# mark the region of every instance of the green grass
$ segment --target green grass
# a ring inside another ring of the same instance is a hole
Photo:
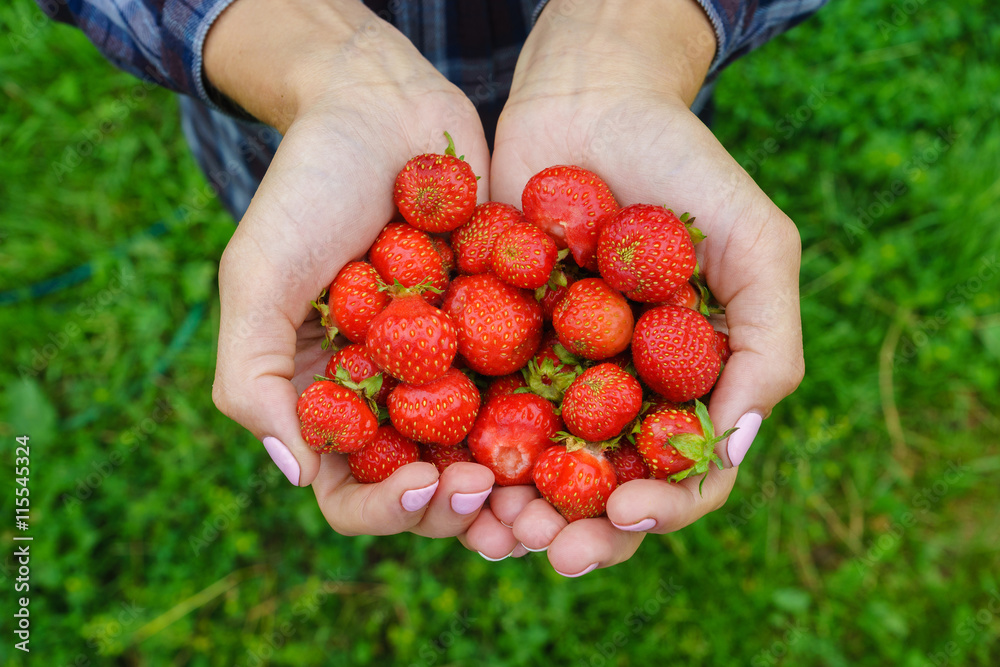
[[[12,476],[14,435],[31,433],[32,663],[16,652],[9,631],[0,644],[2,664],[89,665],[368,665],[903,665],[993,665],[1000,662],[1000,544],[995,508],[1000,504],[1000,258],[1000,14],[995,3],[975,0],[958,9],[943,4],[844,0],[730,68],[719,85],[716,133],[774,200],[798,222],[803,236],[802,305],[807,371],[805,382],[766,422],[727,506],[678,534],[649,537],[631,563],[571,581],[554,574],[542,555],[490,564],[448,539],[340,537],[328,529],[310,492],[289,487],[251,436],[216,411],[210,397],[219,311],[214,267],[234,227],[216,201],[175,222],[172,212],[196,202],[206,186],[182,140],[174,99],[110,68],[78,32],[39,21],[33,3],[18,0],[0,10],[0,291],[21,287],[93,262],[92,279],[41,298],[0,307],[0,430],[6,475]],[[0,557],[5,619],[13,613],[13,493],[3,491]],[[159,218],[172,221],[158,239],[142,235]]]

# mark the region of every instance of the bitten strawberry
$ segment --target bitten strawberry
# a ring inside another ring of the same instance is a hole
[[[522,193],[522,209],[527,219],[554,238],[559,247],[569,247],[578,266],[593,270],[597,269],[596,254],[599,235],[602,227],[618,209],[618,205],[606,183],[592,172],[577,166],[553,166],[539,172],[530,178]]]
[[[705,474],[713,461],[720,470],[723,462],[715,451],[715,445],[737,429],[731,429],[716,437],[706,405],[696,400],[695,409],[662,407],[651,410],[643,419],[640,430],[636,438],[636,448],[648,465],[651,473],[656,478],[677,482],[689,476]]]
[[[585,518],[600,516],[605,512],[608,499],[617,486],[614,468],[602,452],[601,445],[583,442],[572,438],[568,444],[560,444],[545,449],[539,456],[534,466],[533,477],[540,494],[550,503],[570,522]]]
[[[381,387],[374,399],[378,405],[385,405],[389,393],[398,384],[398,380],[381,372],[366,346],[362,344],[350,344],[337,351],[328,362],[324,373],[326,377],[333,378],[338,376],[338,367],[344,367],[351,381],[355,383],[360,383],[377,375],[381,375]]]
[[[430,305],[415,291],[402,290],[372,322],[367,335],[365,345],[379,368],[401,381],[410,384],[421,384],[441,378],[450,367],[457,350],[456,332],[449,318],[439,309]]]
[[[664,207],[640,204],[622,208],[601,230],[597,253],[600,273],[609,285],[625,293],[628,298],[638,301],[651,302],[665,302],[692,277],[697,263],[691,235],[684,223]]]
[[[635,479],[645,479],[653,477],[646,463],[633,444],[626,442],[621,442],[617,447],[606,450],[605,455],[611,463],[615,471],[618,486]]]
[[[443,473],[448,467],[454,463],[463,462],[475,462],[468,447],[460,446],[448,446],[429,444],[420,444],[420,460],[431,463],[436,467],[439,473]]]
[[[578,437],[588,441],[598,441],[609,440],[620,435],[625,427],[637,417],[642,406],[642,389],[637,380],[619,367],[610,363],[602,363],[583,372],[566,390],[562,403],[562,416],[569,431]]]
[[[405,223],[394,222],[387,225],[378,236],[369,251],[369,258],[385,285],[392,285],[398,282],[402,287],[411,288],[419,285],[424,287],[424,299],[435,305],[440,303],[441,297],[435,290],[442,292],[447,287],[448,277],[444,259],[435,242],[428,234]]]
[[[312,450],[322,454],[331,452],[348,453],[359,450],[374,438],[378,426],[376,418],[368,404],[353,391],[330,380],[319,380],[312,383],[300,396],[297,403],[297,411],[301,426],[302,437]]]
[[[375,483],[383,481],[398,469],[407,464],[421,460],[417,443],[403,436],[390,424],[379,427],[374,439],[361,449],[348,455],[348,462],[352,474],[357,481],[363,483]]]
[[[477,206],[469,222],[455,230],[451,236],[451,245],[456,257],[457,270],[463,274],[471,274],[484,273],[491,270],[491,256],[496,239],[502,231],[509,227],[525,223],[525,219],[516,207],[500,202],[487,202]]]
[[[620,353],[627,348],[632,337],[634,321],[632,311],[626,299],[603,280],[598,278],[587,278],[573,283],[553,314],[553,325],[561,344],[572,353],[593,360],[602,360]]]
[[[454,323],[457,334],[459,353],[472,370],[490,376],[506,375],[520,369],[531,357],[538,347],[542,334],[541,308],[529,292],[506,285],[491,272],[468,276],[458,276],[449,286],[442,307]]]
[[[406,221],[415,228],[434,233],[451,231],[468,221],[476,204],[477,192],[477,179],[470,165],[456,154],[454,143],[449,134],[445,133],[449,145],[443,154],[424,154],[413,157],[404,166],[397,176],[394,189],[394,202]]]
[[[462,442],[472,427],[480,407],[480,394],[472,381],[457,369],[451,368],[440,378],[421,385],[400,384],[390,394],[388,404],[390,420],[400,433],[421,443],[454,446]]]
[[[379,289],[382,285],[377,270],[370,264],[358,261],[349,263],[344,266],[330,285],[327,303],[313,303],[322,315],[322,324],[327,328],[327,337],[324,343],[324,350],[339,332],[353,342],[363,342],[370,323],[389,301],[389,295]]]
[[[711,389],[720,372],[721,358],[715,347],[716,341],[714,329],[705,317],[691,309],[674,306],[661,306],[643,314],[636,325],[632,340],[633,362],[642,381],[670,401],[679,403],[703,396]]]
[[[494,273],[507,284],[520,288],[535,289],[544,286],[548,281],[557,260],[558,251],[554,242],[547,234],[532,224],[525,223],[509,227],[500,233],[495,241],[491,257],[491,263]]]
[[[506,485],[532,484],[532,470],[539,455],[544,449],[553,446],[552,437],[562,428],[562,421],[556,414],[553,404],[537,395],[526,393],[499,396],[484,404],[468,437],[468,446],[475,460],[493,471],[497,484]]]

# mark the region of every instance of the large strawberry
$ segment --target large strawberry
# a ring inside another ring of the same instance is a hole
[[[627,425],[637,417],[642,406],[642,389],[637,380],[614,363],[602,363],[583,372],[566,390],[562,403],[562,416],[569,431],[578,437],[588,441],[603,441],[617,437]]]
[[[422,384],[442,377],[450,367],[456,353],[457,345],[456,332],[448,316],[438,308],[430,305],[415,291],[403,290],[396,295],[388,305],[372,322],[366,337],[366,347],[379,368],[401,381],[410,384]]]
[[[721,359],[716,347],[715,331],[705,317],[696,311],[687,308],[667,305],[655,308],[643,314],[636,324],[632,340],[633,362],[642,381],[670,401],[679,403],[703,396],[713,387],[721,368]]]
[[[452,281],[445,296],[442,308],[454,323],[457,332],[459,353],[472,370],[486,375],[497,376],[509,374],[521,368],[536,351],[542,336],[542,321],[541,308],[530,292],[507,285],[491,273],[457,277]]]
[[[497,484],[504,485],[532,484],[532,470],[539,455],[544,449],[553,446],[552,438],[560,429],[563,423],[556,413],[552,403],[534,394],[528,393],[516,393],[497,397],[484,404],[468,437],[468,446],[475,460],[493,471]]]
[[[444,154],[424,154],[413,157],[404,166],[397,176],[394,189],[394,202],[406,221],[415,228],[430,232],[445,232],[453,230],[468,221],[476,204],[477,192],[477,179],[469,164],[456,154],[454,143],[449,134],[445,133],[449,145]]]
[[[561,444],[545,449],[536,460],[533,477],[539,492],[570,522],[585,518],[600,516],[605,512],[608,499],[617,486],[614,468],[602,452],[602,444],[586,443],[570,437],[568,444]]]
[[[472,427],[480,407],[480,395],[473,382],[459,370],[451,368],[440,378],[420,385],[400,384],[390,394],[388,404],[390,420],[400,433],[421,443],[454,446],[462,442]]]
[[[370,264],[358,261],[349,263],[344,266],[330,285],[327,303],[313,302],[322,315],[322,324],[327,328],[327,335],[323,345],[325,349],[338,331],[353,342],[363,342],[371,321],[388,304],[389,296],[381,288],[383,284],[376,269]]]
[[[404,287],[409,288],[420,286],[425,290],[425,298],[432,304],[440,303],[440,293],[447,287],[448,279],[446,263],[449,258],[443,257],[438,245],[428,234],[405,223],[393,222],[387,225],[378,236],[369,250],[369,258],[385,285],[392,285],[397,282]]]
[[[398,384],[398,380],[381,372],[370,352],[364,344],[349,344],[337,351],[328,362],[325,370],[324,375],[331,378],[338,376],[338,368],[343,367],[351,381],[355,383],[360,383],[378,375],[381,379],[381,387],[374,397],[377,404],[385,405],[389,393]]]
[[[558,251],[554,242],[547,234],[532,224],[525,223],[509,227],[500,233],[495,241],[491,257],[491,262],[494,273],[506,283],[518,288],[535,289],[544,286],[548,281],[558,258]]]
[[[611,286],[624,292],[626,296],[636,301],[655,302],[666,301],[692,277],[697,263],[691,235],[684,223],[670,211],[662,207],[642,204],[636,204],[620,210],[601,232],[597,251],[600,274]]]
[[[648,465],[653,477],[664,479],[677,482],[690,476],[707,473],[712,462],[722,469],[722,460],[715,451],[715,445],[733,432],[735,427],[716,437],[706,405],[696,400],[694,410],[681,407],[665,407],[655,408],[645,415],[636,439],[636,448]]]
[[[451,245],[456,257],[457,270],[464,274],[484,273],[491,270],[491,256],[496,239],[505,228],[526,222],[519,210],[511,205],[499,202],[488,202],[477,205],[470,221],[451,233]]]
[[[561,344],[572,353],[593,360],[602,360],[618,354],[627,348],[633,333],[634,320],[632,311],[626,299],[603,280],[598,278],[587,278],[573,283],[553,314],[553,325]]]
[[[387,479],[391,474],[404,465],[421,460],[417,443],[403,436],[390,424],[379,427],[374,439],[361,449],[348,455],[348,462],[352,474],[357,481],[363,483],[376,483]]]
[[[333,381],[324,379],[313,382],[300,396],[297,403],[297,411],[301,426],[302,436],[311,449],[319,453],[339,452],[348,453],[359,450],[374,438],[378,425],[377,420],[368,403],[355,392]]]
[[[529,179],[522,193],[522,209],[526,218],[554,238],[559,247],[569,247],[578,266],[593,270],[597,269],[596,254],[599,235],[602,227],[618,209],[618,205],[606,183],[592,172],[577,166],[553,166],[539,172]]]

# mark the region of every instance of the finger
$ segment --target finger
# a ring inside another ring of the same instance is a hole
[[[412,532],[427,537],[451,537],[463,534],[475,519],[493,489],[494,475],[488,468],[474,463],[459,462],[451,465],[440,475],[440,483],[425,513]]]
[[[616,489],[608,500],[607,509],[608,518],[620,530],[630,533],[666,533],[681,529],[722,506],[726,501],[735,482],[737,471],[733,468],[720,469],[712,467],[701,486],[701,478],[688,478],[679,483],[673,483],[662,480],[633,480]]]
[[[558,534],[549,546],[548,557],[551,564],[558,574],[572,578],[582,576],[598,568],[611,566],[629,559],[641,544],[644,534],[625,532],[616,529],[607,518],[581,519],[571,523]]]
[[[532,485],[519,485],[515,486],[505,486],[496,488],[490,498],[490,506],[495,516],[507,527],[512,527],[522,510],[539,495],[537,489]]]
[[[514,535],[523,546],[532,551],[543,551],[547,549],[555,538],[567,525],[567,521],[549,502],[542,498],[536,498],[523,508],[513,525]]]
[[[351,475],[346,456],[338,454],[322,455],[321,467],[313,483],[314,492],[324,517],[335,531],[343,535],[388,535],[410,531],[419,524],[439,484],[437,470],[432,464],[421,462],[406,464],[381,483],[362,484],[355,481]]]
[[[512,555],[518,543],[511,529],[503,525],[496,517],[489,506],[482,509],[469,527],[465,534],[459,536],[460,542],[470,550],[475,551],[488,560],[493,561],[502,560]]]

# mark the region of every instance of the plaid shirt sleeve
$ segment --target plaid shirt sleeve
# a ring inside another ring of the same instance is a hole
[[[218,109],[220,100],[206,86],[202,71],[202,49],[207,32],[214,21],[233,0],[35,0],[40,8],[52,19],[78,27],[111,63],[123,70],[143,79],[199,99]]]

